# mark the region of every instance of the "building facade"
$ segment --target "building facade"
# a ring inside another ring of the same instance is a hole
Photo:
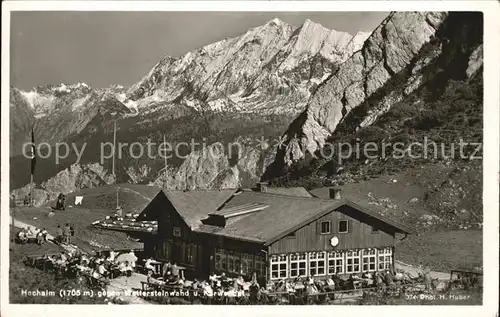
[[[345,275],[391,269],[394,264],[394,247],[398,234],[409,234],[410,230],[354,202],[340,198],[337,192],[332,199],[321,199],[313,197],[299,197],[253,190],[209,190],[185,192],[160,192],[143,211],[139,218],[158,221],[158,230],[155,236],[145,239],[145,251],[161,261],[170,261],[185,267],[187,276],[206,278],[210,273],[251,276],[254,271],[260,280],[276,280],[312,276],[320,278],[335,275]]]

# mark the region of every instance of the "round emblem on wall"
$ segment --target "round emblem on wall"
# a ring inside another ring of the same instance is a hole
[[[335,236],[331,238],[330,241],[331,246],[335,247],[336,246],[338,245],[339,241],[339,239]]]

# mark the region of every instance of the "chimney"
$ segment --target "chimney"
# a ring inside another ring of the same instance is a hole
[[[267,192],[267,188],[268,184],[267,182],[261,182],[257,183],[257,188],[259,192]]]
[[[335,188],[329,188],[329,193],[330,199],[340,200],[342,198],[341,193],[341,189],[337,187],[333,187]]]

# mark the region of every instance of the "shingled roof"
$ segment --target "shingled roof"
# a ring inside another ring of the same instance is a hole
[[[251,213],[244,217],[217,230],[211,230],[218,235],[229,236],[246,240],[265,242],[282,232],[287,230],[326,210],[331,210],[335,202],[330,200],[289,196],[258,192],[244,190],[226,203],[224,207],[229,208],[256,202],[270,206],[258,212]],[[207,231],[206,227],[200,230]]]
[[[162,191],[172,204],[178,213],[190,228],[193,230],[199,227],[202,219],[207,218],[208,213],[215,211],[237,192],[237,189],[223,189],[219,190],[204,190],[182,191]]]
[[[266,190],[267,193],[282,195],[288,196],[301,197],[314,197],[303,187],[267,187]]]
[[[371,210],[371,208],[347,199],[336,200],[311,197],[295,196],[249,190],[226,189],[222,190],[168,191],[163,191],[163,193],[192,231],[228,237],[241,240],[270,244],[288,233],[296,230],[305,225],[342,206],[347,205],[361,212],[386,223],[399,233],[412,233],[411,229],[403,226]],[[224,226],[217,226],[207,220],[212,216],[228,218]],[[229,210],[232,217],[227,217]],[[252,208],[259,205],[263,208]]]

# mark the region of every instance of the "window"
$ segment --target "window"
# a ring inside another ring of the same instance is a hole
[[[195,244],[188,244],[187,247],[187,253],[186,251],[187,257],[186,262],[189,264],[195,264],[196,261],[196,257],[197,247]]]
[[[266,267],[267,269],[265,257],[257,255],[255,257],[255,272],[256,272],[258,277],[265,277],[266,275]]]
[[[391,268],[392,262],[392,250],[389,246],[388,248],[378,249],[378,270],[386,270]]]
[[[230,272],[235,272],[239,273],[240,271],[240,256],[238,252],[232,251],[228,251],[228,257],[227,255],[228,263],[227,270]]]
[[[310,253],[309,254],[309,275],[312,276],[321,275],[325,275],[325,252],[312,252]]]
[[[292,232],[288,234],[287,237],[290,238],[294,238],[295,236],[295,232]]]
[[[173,227],[173,236],[177,237],[181,237],[181,231],[179,227]]]
[[[346,254],[346,273],[359,273],[360,271],[360,253],[357,249],[356,251],[348,251]]]
[[[291,254],[290,257],[290,277],[299,277],[306,276],[306,266],[307,262],[305,253],[300,253],[302,254]]]
[[[321,234],[329,234],[331,231],[330,226],[331,228],[331,222],[329,221],[324,221],[322,222],[321,223]]]
[[[338,274],[342,274],[344,271],[344,266],[343,268],[344,260],[344,254],[341,252],[329,252],[328,255],[328,273],[329,275]]]
[[[348,221],[346,220],[340,220],[339,223],[339,233],[347,233],[348,231]]]
[[[177,252],[177,258],[179,262],[184,263],[185,263],[187,254],[187,250],[188,246],[186,243],[182,242],[174,242],[175,244],[175,248]]]
[[[253,255],[243,253],[241,257],[241,273],[245,275],[248,275],[252,273],[253,267]]]
[[[363,254],[362,257],[363,261],[362,266],[362,270],[363,272],[376,271],[376,250],[374,249],[365,249],[367,250],[363,250]]]
[[[271,279],[287,278],[287,256],[288,255],[284,254],[282,255],[273,255],[271,258]]]
[[[172,252],[172,242],[167,240],[168,241],[163,241],[160,246],[160,257],[164,258],[165,259],[170,259]]]
[[[225,271],[227,270],[227,254],[226,250],[220,249],[216,249],[215,252],[215,268],[216,270]]]

